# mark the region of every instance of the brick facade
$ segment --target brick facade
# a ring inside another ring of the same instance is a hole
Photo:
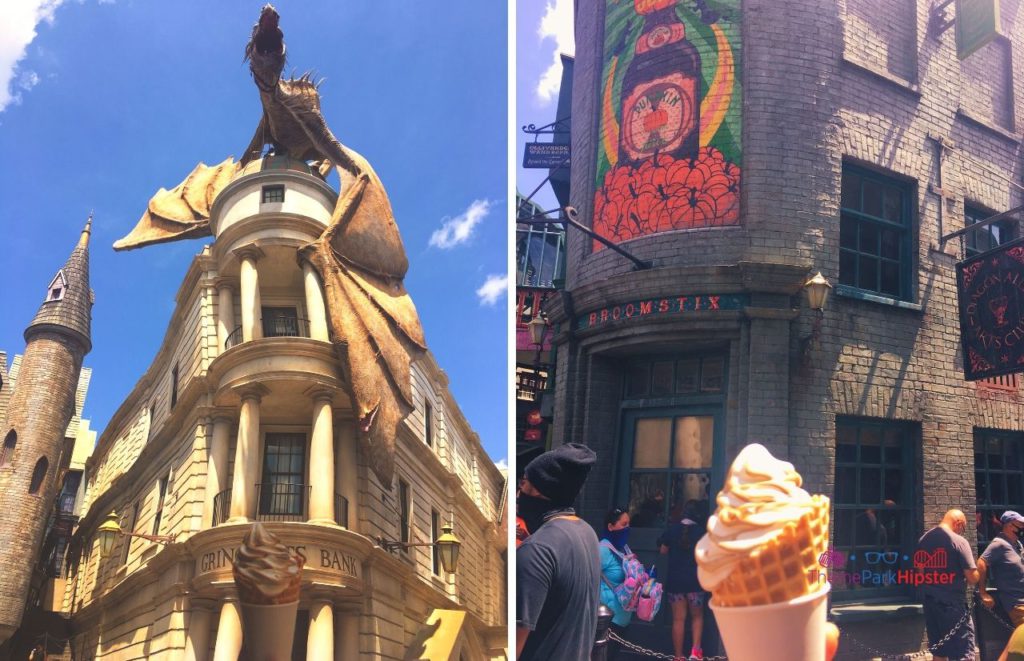
[[[89,330],[91,303],[88,275],[88,243],[89,225],[64,268],[68,291],[62,301],[44,302],[25,334],[27,344],[16,375],[10,374],[15,386],[6,397],[6,415],[0,419],[0,433],[6,446],[8,439],[17,441],[6,447],[0,466],[0,492],[3,496],[4,515],[0,518],[0,573],[0,645],[18,629],[29,595],[29,585],[60,483],[61,469],[70,457],[70,449],[65,442],[65,433],[76,414],[77,391],[84,356],[90,349]]]

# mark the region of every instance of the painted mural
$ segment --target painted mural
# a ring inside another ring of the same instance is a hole
[[[601,85],[601,108],[593,227],[597,233],[616,243],[660,232],[739,223],[741,89],[738,78],[740,54],[739,0],[606,0],[604,64]],[[595,240],[594,251],[606,247]]]

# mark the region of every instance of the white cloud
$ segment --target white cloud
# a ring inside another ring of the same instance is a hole
[[[18,86],[22,89],[26,91],[30,90],[40,82],[40,78],[34,71],[28,70],[21,74],[18,79]]]
[[[500,470],[508,470],[508,463],[506,458],[502,458],[494,464]]]
[[[545,13],[540,22],[538,29],[538,34],[542,42],[547,39],[555,39],[555,46],[552,52],[552,62],[542,75],[537,85],[536,92],[539,99],[545,104],[550,102],[557,95],[561,80],[562,70],[560,54],[573,55],[575,50],[574,39],[573,10],[573,0],[554,0],[554,4],[547,2]]]
[[[503,274],[490,274],[487,278],[483,285],[475,291],[482,305],[492,306],[506,293],[508,285],[508,276]]]
[[[492,203],[488,200],[474,200],[464,212],[454,218],[445,219],[441,228],[434,231],[429,239],[429,245],[443,249],[450,249],[469,240],[475,227],[488,213]]]
[[[18,63],[24,58],[28,46],[38,34],[36,29],[40,22],[53,23],[55,13],[64,0],[16,0],[5,4],[3,18],[0,22],[0,113],[11,103],[20,103],[20,93],[12,91],[12,83]],[[34,72],[26,71],[17,80],[17,86],[22,90],[29,90],[40,80]]]

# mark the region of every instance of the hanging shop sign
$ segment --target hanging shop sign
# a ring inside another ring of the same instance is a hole
[[[525,144],[523,167],[529,169],[548,169],[568,166],[570,158],[570,145],[534,142]]]
[[[961,339],[963,350],[965,380],[975,380],[1024,371],[1024,246],[1019,244],[1003,247],[957,264],[957,272]]]
[[[662,315],[717,310],[739,310],[749,304],[749,297],[745,295],[728,294],[724,295],[702,295],[684,295],[633,301],[613,306],[604,307],[581,315],[577,321],[577,330],[584,330],[605,324],[622,320],[634,320]]]
[[[1000,16],[999,7],[999,0],[956,0],[955,37],[958,59],[963,60],[993,40],[999,33]]]

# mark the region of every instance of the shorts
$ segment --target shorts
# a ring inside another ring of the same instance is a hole
[[[676,603],[685,599],[688,602],[693,606],[703,606],[706,599],[706,593],[702,591],[696,591],[698,592],[678,593],[665,593],[670,603]]]
[[[962,604],[952,604],[925,597],[924,602],[924,613],[929,642],[934,645],[958,625],[965,613],[966,606]],[[976,645],[973,619],[969,616],[945,644],[934,650],[933,654],[953,659],[973,658]]]

